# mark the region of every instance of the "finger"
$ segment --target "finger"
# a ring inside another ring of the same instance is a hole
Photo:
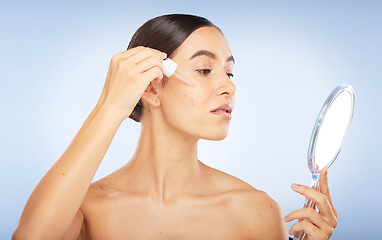
[[[323,228],[327,226],[328,225],[320,215],[312,208],[302,208],[304,209],[300,209],[293,211],[284,217],[284,221],[289,222],[298,219],[307,219],[314,225],[319,228]]]
[[[158,52],[161,53],[161,52],[155,49],[147,47],[142,46],[139,46],[132,48],[122,52],[118,53],[114,55],[116,59],[121,59],[129,57],[139,52],[146,51]]]
[[[146,47],[139,46],[138,47],[132,48],[122,52],[116,54],[112,57],[111,62],[113,63],[117,62],[121,59],[126,58],[138,52],[143,50]]]
[[[165,59],[167,55],[167,54],[162,52],[155,49],[149,48],[143,48],[126,57],[125,59],[128,59],[132,61],[132,63],[138,64],[139,63],[147,58],[151,57],[153,56],[158,58],[158,60],[162,61],[163,64],[163,59]],[[124,59],[124,57],[120,58],[123,59]]]
[[[313,225],[313,224],[306,220],[305,220],[298,222],[292,225],[291,230],[290,228],[289,233],[290,235],[294,235],[298,232],[305,231],[307,234],[312,235],[317,235],[320,230],[320,229]]]
[[[317,207],[320,211],[320,213],[324,219],[329,224],[334,227],[336,226],[336,217],[333,211],[329,201],[326,196],[326,195],[311,188],[306,186],[296,184],[292,184],[292,189],[297,192],[314,201],[315,202]]]
[[[163,62],[162,57],[165,57],[166,54],[154,49],[149,48],[145,47],[138,47],[131,50],[133,54],[127,53],[128,51],[117,54],[114,56],[111,62],[111,75],[116,74],[121,77],[113,77],[108,81],[108,85],[113,84],[114,79],[122,77],[123,80],[127,75],[131,76],[135,75],[134,79],[141,79],[136,75],[142,73],[155,67],[159,68],[163,73]],[[162,79],[161,75],[155,74],[155,78],[145,80],[151,81],[155,79]],[[149,82],[144,87],[146,88]]]
[[[133,74],[136,73],[140,74],[141,73],[145,72],[150,69],[154,67],[159,67],[163,73],[163,62],[162,60],[157,58],[158,57],[150,56],[139,63],[137,64],[136,65],[131,71]]]
[[[140,51],[138,51],[132,55],[126,58],[122,58],[118,60],[118,61],[115,65],[117,72],[123,76],[123,75],[127,74],[131,76],[135,75],[140,74],[156,66],[163,72],[163,60],[161,56],[158,56],[162,53],[156,50],[146,48]]]
[[[328,168],[326,167],[321,171],[320,176],[320,192],[322,192],[327,198],[330,204],[335,215],[336,217],[337,215],[337,213],[335,209],[334,208],[332,200],[329,189],[328,182],[327,174],[328,172]]]
[[[148,83],[146,84],[149,84],[149,82],[154,81],[158,82],[159,81],[163,78],[163,71],[158,67],[154,67],[148,70],[143,73],[142,72],[142,77],[148,80]]]
[[[328,169],[326,166],[325,168],[323,168],[320,174],[320,192],[321,192],[327,196],[329,200],[330,196],[328,184],[328,180],[327,177]]]
[[[333,231],[334,230],[330,228],[320,229],[315,226],[308,221],[304,220],[294,224],[291,228],[289,232],[290,235],[294,235],[298,233],[299,232],[303,231],[308,235],[308,239],[315,240],[327,239],[332,235]]]
[[[309,199],[313,200],[316,204],[317,206],[322,212],[327,214],[332,213],[332,211],[330,203],[326,195],[318,191],[304,185],[292,184],[292,189],[297,192],[306,197]]]
[[[114,55],[111,60],[112,66],[116,66],[117,67],[122,63],[126,64],[127,65],[133,64],[137,64],[143,60],[151,56],[155,56],[160,60],[164,60],[167,56],[167,54],[158,50],[146,47],[144,47],[140,46]]]

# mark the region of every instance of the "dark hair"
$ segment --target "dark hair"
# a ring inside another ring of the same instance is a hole
[[[127,49],[130,49],[139,46],[149,47],[167,53],[167,56],[171,58],[175,53],[178,48],[186,39],[189,36],[197,29],[202,27],[209,26],[215,27],[220,30],[211,22],[205,18],[197,16],[185,14],[172,14],[168,15],[165,15],[154,18],[148,21],[139,28],[132,37]],[[140,99],[129,117],[138,122],[140,122],[143,108],[143,105]]]

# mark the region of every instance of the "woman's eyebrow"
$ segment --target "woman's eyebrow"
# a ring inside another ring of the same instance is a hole
[[[200,50],[196,52],[191,56],[192,57],[188,60],[191,60],[199,56],[206,56],[210,58],[215,60],[216,59],[216,55],[212,52],[207,50]],[[226,62],[228,62],[233,61],[231,62],[235,63],[234,57],[232,55],[227,58]]]
[[[188,60],[191,60],[199,56],[203,56],[203,55],[213,59],[216,59],[216,55],[212,52],[207,50],[200,50],[196,52],[191,56],[192,57]]]

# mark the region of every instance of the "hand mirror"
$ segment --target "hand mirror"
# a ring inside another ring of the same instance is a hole
[[[312,180],[311,184],[312,188],[319,190],[319,174],[324,167],[330,167],[337,157],[344,143],[352,120],[354,109],[355,97],[353,87],[343,84],[333,90],[324,103],[315,123],[310,140],[308,151],[308,167],[312,174]],[[311,199],[306,199],[304,207],[310,207],[315,208],[315,204]],[[300,232],[295,235],[295,240],[304,239],[304,232]]]

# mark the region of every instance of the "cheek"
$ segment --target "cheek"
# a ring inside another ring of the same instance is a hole
[[[185,93],[178,97],[179,101],[179,102],[183,107],[187,107],[187,109],[198,111],[203,111],[203,107],[204,109],[208,103],[208,97],[206,96],[202,96],[201,94],[197,94],[190,92]]]
[[[195,89],[192,91],[186,90],[175,92],[168,91],[168,95],[163,97],[161,100],[161,105],[163,117],[169,126],[187,134],[208,140],[221,140],[225,138],[228,132],[229,123],[224,120],[218,119],[210,113],[211,108],[215,106],[213,102],[213,97],[211,96],[211,92],[203,92],[199,89]]]
[[[183,94],[181,95],[183,96],[179,96],[179,102],[188,106],[195,106],[194,98],[196,97],[189,93],[185,93]]]
[[[171,122],[175,119],[179,122],[191,124],[197,124],[201,118],[205,115],[208,110],[208,106],[209,100],[208,93],[197,87],[193,88],[179,84],[176,84],[166,86],[162,96],[160,100],[162,109],[164,116]]]
[[[170,80],[163,90],[162,96],[164,103],[169,104],[170,100],[172,103],[170,104],[175,104],[175,106],[196,106],[203,96],[203,89],[200,88],[200,86],[196,86],[196,88],[193,88],[178,80],[174,79],[168,79]]]

